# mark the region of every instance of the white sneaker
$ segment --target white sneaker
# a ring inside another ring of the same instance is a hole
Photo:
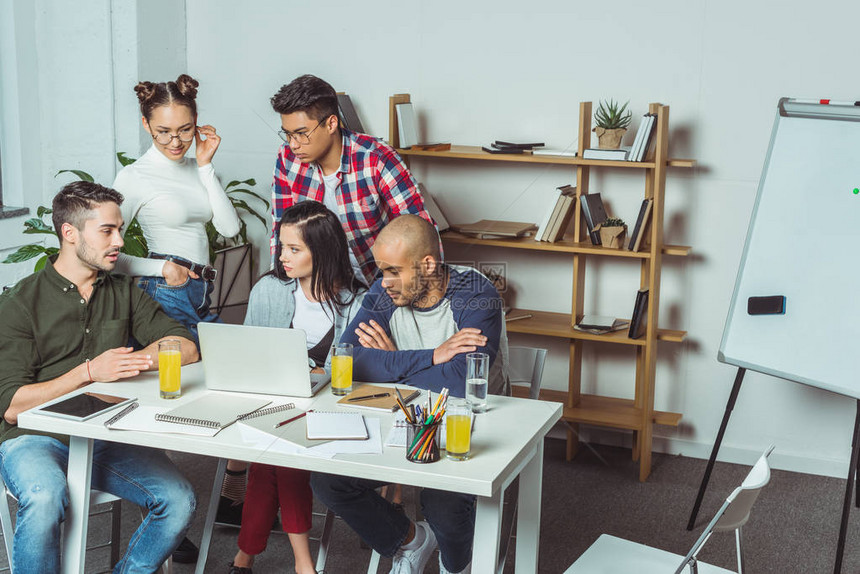
[[[439,570],[440,574],[471,574],[471,562],[463,570],[458,573],[452,573],[446,569],[442,561],[441,554],[440,552],[439,559]]]
[[[389,574],[422,574],[429,559],[437,544],[435,536],[432,530],[429,526],[426,521],[420,521],[415,523],[415,529],[421,528],[425,534],[425,538],[423,544],[416,549],[410,550],[399,549],[394,555],[392,563],[392,567]]]

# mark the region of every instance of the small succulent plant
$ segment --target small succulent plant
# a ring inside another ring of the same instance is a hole
[[[605,220],[601,225],[601,227],[620,227],[625,225],[625,223],[622,219],[614,217],[610,217]]]
[[[607,130],[614,129],[626,129],[629,125],[632,117],[632,113],[627,108],[629,101],[619,107],[618,103],[611,99],[607,101],[603,100],[601,101],[595,114],[596,125]]]

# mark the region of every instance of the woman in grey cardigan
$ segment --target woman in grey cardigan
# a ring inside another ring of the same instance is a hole
[[[275,268],[260,279],[251,292],[245,325],[302,329],[307,333],[310,370],[330,372],[332,344],[337,342],[361,305],[364,287],[355,280],[348,255],[347,239],[336,215],[319,202],[305,201],[292,206],[284,212],[276,230],[278,239]],[[308,544],[308,532],[311,526],[312,495],[307,471],[253,463],[248,471],[248,481],[238,542],[239,549],[230,568],[230,574],[249,574],[255,556],[265,549],[270,529],[280,506],[283,528],[288,534],[295,558],[296,573],[310,574],[315,571]],[[231,461],[228,467],[228,478],[234,479],[244,472],[245,463]]]

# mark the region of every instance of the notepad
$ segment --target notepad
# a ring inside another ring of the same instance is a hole
[[[236,423],[241,427],[248,430],[265,440],[280,439],[301,447],[310,447],[319,445],[328,441],[312,440],[307,438],[304,417],[282,426],[275,426],[281,422],[299,415],[304,411],[297,409],[293,403],[283,405],[262,409],[256,412],[252,416],[241,419]]]
[[[365,440],[369,437],[363,414],[354,412],[308,411],[306,418],[307,431],[306,435],[308,439],[359,440]]]
[[[340,405],[352,408],[366,408],[376,410],[390,411],[392,412],[398,409],[398,405],[396,399],[396,393],[394,387],[384,387],[368,384],[363,384],[336,402]],[[404,403],[407,403],[420,395],[420,390],[412,388],[400,388]],[[388,393],[387,396],[363,399],[361,398]]]
[[[249,417],[255,412],[272,402],[268,399],[240,396],[233,393],[227,394],[209,393],[190,402],[155,416],[156,421],[218,429],[222,429],[239,420]]]

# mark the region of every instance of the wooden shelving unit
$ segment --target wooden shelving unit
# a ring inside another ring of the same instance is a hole
[[[664,193],[667,168],[693,168],[696,160],[668,158],[668,134],[669,106],[650,104],[648,113],[657,114],[656,131],[648,157],[642,162],[587,160],[580,158],[591,140],[592,103],[584,102],[580,104],[577,157],[489,154],[477,146],[453,146],[447,151],[415,151],[407,149],[396,149],[405,158],[432,158],[438,160],[467,160],[562,165],[576,169],[577,197],[588,193],[591,169],[638,169],[644,172],[644,197],[654,200],[649,231],[649,244],[638,252],[591,245],[581,214],[581,203],[576,201],[571,233],[557,243],[538,242],[530,238],[508,239],[480,239],[449,231],[442,234],[443,242],[569,254],[572,258],[573,290],[570,313],[552,313],[539,310],[517,309],[511,311],[510,316],[532,314],[531,318],[508,322],[508,332],[565,339],[569,342],[569,382],[567,391],[542,389],[540,399],[565,403],[563,418],[571,424],[567,439],[567,459],[572,459],[578,451],[578,424],[587,424],[629,430],[634,432],[632,455],[640,464],[639,478],[643,481],[650,475],[653,424],[677,426],[682,418],[681,413],[654,411],[654,386],[658,341],[676,343],[684,340],[686,332],[658,328],[662,256],[688,256],[691,250],[689,246],[663,244]],[[645,337],[630,340],[626,330],[597,336],[572,329],[584,313],[585,261],[589,257],[606,257],[638,260],[640,265],[640,287],[649,289],[648,325]],[[582,351],[585,344],[631,345],[635,353],[636,369],[633,400],[581,394]],[[400,145],[394,104],[410,102],[410,94],[398,94],[390,98],[389,142],[396,148]]]

